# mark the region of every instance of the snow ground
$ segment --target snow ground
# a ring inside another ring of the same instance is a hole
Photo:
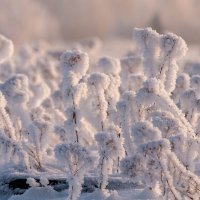
[[[67,194],[67,192],[66,191],[62,192],[57,192],[50,187],[45,187],[47,188],[31,188],[28,190],[22,195],[15,195],[9,198],[9,200],[66,200]],[[139,199],[147,198],[147,193],[144,193],[140,194],[142,190],[140,189],[137,189],[133,190],[125,190],[119,191],[119,196],[121,196],[117,199],[126,200],[135,199],[141,198]],[[101,194],[100,196],[96,190],[95,192],[91,193],[83,193],[79,199],[80,200],[100,200],[101,198]],[[149,196],[148,198],[154,198],[153,196]],[[141,194],[140,195],[140,196],[137,195]]]

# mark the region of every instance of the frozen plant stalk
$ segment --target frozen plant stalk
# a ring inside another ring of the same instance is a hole
[[[94,113],[97,117],[97,118],[100,123],[99,130],[104,131],[106,127],[107,117],[108,103],[105,96],[105,92],[107,89],[110,83],[110,79],[109,78],[106,74],[102,73],[92,73],[88,79],[88,83],[90,90],[91,88],[92,101],[93,111],[96,113]]]
[[[81,130],[83,125],[81,122],[82,116],[81,118],[80,109],[80,101],[86,97],[87,93],[87,86],[82,80],[82,79],[85,75],[89,67],[89,59],[87,54],[77,50],[73,50],[75,51],[67,51],[63,53],[60,60],[60,64],[61,70],[63,74],[63,78],[61,88],[62,93],[63,91],[64,100],[64,104],[66,108],[66,114],[67,119],[65,123],[65,127],[66,129],[70,134],[71,140],[76,142],[80,142],[80,139],[79,130]]]
[[[130,155],[134,152],[134,149],[133,140],[131,136],[131,126],[134,122],[137,117],[136,118],[136,114],[134,111],[134,103],[135,105],[134,99],[135,97],[134,92],[130,91],[128,91],[124,93],[122,97],[122,100],[117,103],[117,109],[119,117],[119,123],[122,130],[123,136],[125,140],[125,149],[127,154]]]

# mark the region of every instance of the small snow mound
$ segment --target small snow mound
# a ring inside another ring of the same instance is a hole
[[[30,187],[38,187],[39,186],[39,182],[38,184],[34,178],[27,178],[27,179],[26,183],[29,184]]]
[[[16,195],[12,196],[9,200],[63,200],[67,198],[65,197],[66,198],[61,197],[61,194],[57,193],[59,192],[54,191],[52,187],[47,187],[43,188],[37,187],[39,188],[31,188],[26,191],[23,195]]]

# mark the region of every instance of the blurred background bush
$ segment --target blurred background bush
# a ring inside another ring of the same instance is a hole
[[[164,31],[171,31],[180,35],[189,43],[200,43],[200,25],[199,21],[200,17],[200,0],[0,0],[0,32],[10,38],[17,44],[43,39],[52,41],[61,40],[69,41],[92,36],[98,36],[103,39],[115,36],[118,37],[131,37],[132,27],[142,27],[151,26],[161,33]]]

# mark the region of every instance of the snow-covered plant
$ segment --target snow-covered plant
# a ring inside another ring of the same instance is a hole
[[[90,75],[88,79],[88,87],[90,91],[91,95],[92,106],[92,110],[94,114],[95,118],[96,117],[99,124],[96,126],[98,127],[97,130],[102,131],[104,131],[106,128],[107,118],[108,112],[107,114],[108,107],[108,103],[105,96],[105,92],[108,88],[110,83],[110,79],[106,74],[102,73],[94,73]]]
[[[131,125],[135,122],[136,116],[135,110],[134,108],[135,104],[134,100],[135,96],[134,92],[130,91],[129,92],[125,92],[123,96],[121,101],[118,102],[117,106],[119,118],[119,125],[121,128],[125,142],[125,149],[127,154],[130,155],[134,152],[134,148],[133,141],[131,135]]]
[[[37,170],[48,175],[47,171],[56,168],[55,173],[62,172],[66,173],[69,184],[68,200],[75,200],[80,196],[82,183],[86,174],[90,173],[98,178],[98,189],[94,193],[99,200],[108,198],[108,193],[105,189],[111,187],[108,184],[110,176],[117,176],[121,178],[125,175],[135,182],[144,183],[146,187],[145,191],[152,192],[159,191],[159,199],[200,199],[200,178],[195,174],[199,167],[200,133],[200,85],[199,64],[188,64],[193,69],[189,69],[177,65],[187,65],[187,59],[179,63],[180,59],[186,54],[187,47],[182,38],[172,33],[159,34],[150,28],[142,29],[135,28],[133,32],[135,43],[128,48],[130,53],[124,52],[125,57],[116,58],[103,55],[105,49],[97,53],[100,43],[98,39],[90,39],[64,46],[68,49],[75,46],[75,50],[68,50],[63,53],[63,49],[53,49],[41,42],[24,46],[11,58],[13,50],[12,42],[0,35],[0,157],[0,168],[10,166],[22,169]],[[45,178],[37,181],[30,177],[26,182],[33,186],[47,186],[49,181]],[[95,160],[92,155],[99,156],[98,169],[95,168]],[[108,199],[118,199],[118,195],[114,192]],[[55,161],[57,158],[61,162],[57,165]],[[112,56],[116,52],[113,48]]]
[[[179,120],[180,125],[184,127],[186,131],[186,134],[193,136],[195,135],[194,131],[191,125],[185,117],[185,116],[182,111],[181,111],[170,97],[168,93],[164,90],[163,85],[160,81],[154,78],[148,80],[144,83],[143,88],[140,89],[136,95],[136,99],[138,110],[141,112],[142,109],[143,118],[149,121],[151,113],[157,110],[162,111],[167,111],[171,113],[177,120]]]
[[[70,141],[75,142],[88,142],[86,141],[92,138],[90,136],[88,139],[84,133],[84,126],[86,126],[86,124],[83,117],[81,113],[80,106],[81,101],[86,98],[87,94],[87,85],[86,83],[82,81],[82,79],[85,75],[89,67],[89,59],[87,54],[83,52],[76,50],[72,51],[67,51],[62,54],[60,61],[60,65],[63,76],[63,79],[61,85],[61,90],[63,94],[63,98],[66,111],[65,112],[67,119],[64,124],[64,126],[69,135]]]
[[[182,127],[180,123],[170,112],[164,111],[157,111],[152,113],[152,122],[155,127],[159,128],[160,132],[161,131],[163,139],[164,138],[168,138],[168,137],[176,135],[181,133],[182,135],[186,135],[185,132],[186,131],[184,127]]]
[[[7,80],[2,84],[0,85],[0,89],[4,95],[8,103],[7,109],[12,119],[14,125],[15,127],[18,120],[20,120],[21,121],[23,126],[26,127],[30,123],[30,119],[28,109],[28,104],[30,96],[29,85],[28,81],[28,77],[22,74],[17,74]]]
[[[161,106],[156,104],[160,104],[160,99],[159,100],[155,97],[162,98],[159,94],[163,94],[163,86],[161,82],[155,78],[150,78],[152,79],[149,79],[143,83],[143,87],[138,91],[135,97],[136,107],[136,115],[138,119],[138,121],[145,120],[149,120],[150,116],[150,113],[156,110],[156,108],[158,108]],[[164,106],[163,110],[165,108]]]
[[[177,60],[181,58],[186,54],[187,50],[187,46],[184,40],[180,37],[172,33],[168,33],[162,36],[161,37],[161,47],[162,63],[160,69],[160,74],[162,74],[162,71],[165,71],[165,67],[167,68],[165,74],[165,80],[164,84],[165,86],[165,90],[170,93],[171,92],[175,89],[175,85],[177,76],[177,73],[179,68],[177,64]]]
[[[109,132],[116,135],[117,136],[121,146],[122,144],[124,149],[124,139],[121,128],[119,126],[112,123],[111,123],[109,127],[108,128],[108,132]],[[119,170],[119,167],[121,159],[125,156],[125,149],[120,151],[122,152],[113,160],[115,162],[112,164],[116,163],[116,170],[114,166],[113,166],[112,170],[113,168],[113,172],[115,172],[115,170],[118,174]]]
[[[175,89],[175,85],[178,69],[177,60],[185,55],[187,50],[187,46],[182,38],[174,34],[170,33],[164,34],[165,35],[160,35],[155,31],[150,28],[142,29],[134,28],[134,38],[139,45],[143,54],[144,60],[144,71],[147,77],[160,79],[164,85],[165,90],[170,93]]]
[[[112,169],[113,160],[114,160],[119,157],[123,157],[124,153],[123,143],[123,139],[122,141],[119,136],[116,135],[116,133],[102,132],[98,132],[95,137],[99,147],[99,156],[100,154],[99,163],[99,187],[101,190],[105,189],[108,183],[108,176],[110,169]]]
[[[131,55],[133,56],[127,56],[121,59],[121,70],[120,74],[121,78],[121,82],[120,89],[122,94],[124,91],[131,90],[132,88],[132,84],[131,77],[136,76],[143,75],[142,77],[144,78],[143,71],[141,63],[142,63],[142,58],[139,56],[135,56]]]
[[[160,131],[157,128],[153,127],[151,123],[147,121],[143,121],[135,123],[133,127],[132,128],[132,133],[134,140],[134,142],[138,145],[155,140],[158,140],[162,138]]]
[[[100,58],[97,64],[97,71],[104,73],[109,76],[110,81],[107,89],[105,89],[105,98],[108,104],[107,114],[110,121],[114,121],[116,117],[116,104],[120,97],[119,88],[121,81],[119,73],[120,73],[121,69],[120,63],[118,59],[110,57],[103,57],[101,58]]]
[[[29,145],[26,145],[25,147],[30,156],[31,161],[30,162],[33,168],[40,169],[42,169],[42,161],[47,153],[47,150],[48,146],[51,142],[51,124],[47,121],[45,121],[41,119],[35,119],[29,126],[27,130],[27,136],[29,141]]]
[[[28,156],[26,152],[25,152],[23,148],[23,145],[20,140],[19,142],[18,140],[16,132],[14,128],[11,120],[8,113],[7,114],[6,107],[7,102],[6,100],[2,93],[0,91],[0,154],[2,159],[1,163],[3,161],[7,163],[11,162],[12,163],[18,164],[27,169],[29,168]]]
[[[135,28],[133,34],[134,38],[137,43],[143,54],[143,58],[144,72],[145,73],[147,77],[155,77],[159,76],[157,74],[159,71],[158,66],[159,68],[159,56],[160,52],[159,43],[159,34],[155,31],[150,28],[143,29]]]
[[[166,139],[158,140],[142,144],[138,146],[137,153],[133,156],[125,158],[121,163],[121,169],[124,175],[129,176],[133,181],[141,180],[146,183],[147,188],[153,192],[155,190],[156,184],[159,184],[160,191],[161,193],[160,198],[171,199],[198,199],[200,195],[200,180],[198,176],[187,170],[185,166],[179,161],[176,156],[170,149],[170,142]]]
[[[67,51],[62,54],[60,60],[60,64],[61,70],[63,74],[63,82],[68,77],[68,73],[72,71],[73,72],[76,74],[78,80],[80,80],[86,73],[89,67],[89,59],[88,54],[78,50],[73,50],[71,51]]]
[[[6,113],[6,108],[7,102],[5,98],[1,92],[0,93],[0,120],[1,118],[0,123],[2,135],[4,133],[7,137],[12,139],[16,139],[16,135],[13,125],[7,112]]]
[[[187,47],[184,41],[179,37],[171,33],[160,35],[155,31],[150,28],[145,29],[134,29],[134,38],[142,51],[143,57],[144,72],[146,77],[141,88],[137,88],[133,91],[132,100],[132,106],[129,106],[129,111],[132,107],[131,115],[133,116],[127,125],[125,132],[122,128],[126,146],[126,134],[130,132],[130,127],[133,126],[131,134],[128,138],[132,138],[131,144],[134,143],[136,150],[131,152],[121,163],[121,169],[124,174],[136,181],[141,181],[145,182],[146,186],[153,190],[158,184],[161,191],[161,197],[168,199],[195,199],[199,197],[199,178],[193,173],[195,160],[200,159],[198,158],[199,144],[199,140],[196,136],[197,125],[197,121],[199,117],[199,101],[196,96],[195,92],[198,87],[193,83],[192,90],[190,89],[191,85],[190,78],[188,74],[182,74],[177,78],[178,69],[177,60],[185,55]],[[123,113],[119,111],[120,116],[127,124],[127,119]],[[118,105],[122,104],[121,108],[126,107],[124,101],[120,101]]]
[[[180,97],[180,107],[183,112],[184,113],[186,118],[191,124],[191,125],[195,126],[196,123],[198,119],[199,114],[198,111],[198,103],[196,95],[194,91],[190,89],[190,90],[185,91]]]
[[[177,78],[176,82],[176,86],[173,92],[172,93],[172,98],[176,104],[178,104],[180,99],[180,97],[182,94],[184,92],[189,89],[190,85],[190,78],[188,74],[187,73],[184,73],[180,74]]]
[[[171,150],[175,153],[178,158],[186,168],[187,169],[193,172],[195,171],[195,160],[199,159],[198,158],[199,146],[200,141],[198,137],[197,139],[189,138],[187,137],[182,134],[177,134],[177,135],[169,137],[169,140],[171,144]]]
[[[171,143],[171,149],[176,155],[186,168],[192,170],[194,169],[194,161],[197,157],[198,147],[199,140],[196,140],[191,138],[187,138],[184,134],[184,129],[181,128],[177,122],[177,121],[173,120],[169,114],[169,113],[156,112],[154,113],[153,114],[153,121],[154,123],[160,130],[152,126],[153,125],[149,122],[139,122],[135,123],[132,129],[132,133],[134,140],[135,144],[139,145],[140,144],[146,143],[154,140],[159,140],[163,137],[164,138],[168,138]]]
[[[72,144],[58,144],[55,149],[55,153],[56,157],[60,162],[64,164],[67,170],[67,174],[69,185],[69,191],[68,200],[76,200],[80,195],[82,186],[81,186],[84,180],[84,177],[89,170],[93,169],[95,165],[95,160],[89,152],[83,147],[78,143],[73,143],[75,144],[70,143]]]

